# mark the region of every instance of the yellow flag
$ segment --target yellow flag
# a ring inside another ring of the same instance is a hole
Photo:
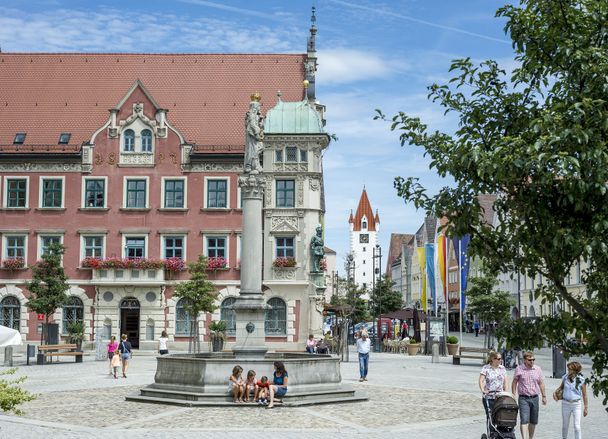
[[[427,311],[426,273],[426,261],[425,248],[421,247],[416,249],[417,251],[420,268],[421,284],[421,301],[422,307],[425,312]]]

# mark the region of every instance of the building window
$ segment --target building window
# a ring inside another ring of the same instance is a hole
[[[142,147],[141,145],[142,152],[152,152],[152,134],[151,130],[147,129],[143,129],[141,133],[141,137]]]
[[[295,180],[277,180],[276,183],[276,203],[277,207],[295,207]]]
[[[43,179],[42,182],[42,203],[41,207],[46,208],[58,208],[62,207],[63,179]]]
[[[207,237],[207,258],[216,258],[220,257],[225,258],[226,256],[226,237]]]
[[[266,310],[265,319],[265,331],[266,335],[286,335],[286,304],[281,298],[272,298],[267,303],[268,306]]]
[[[27,133],[16,133],[13,143],[14,144],[22,144],[25,142],[26,134]]]
[[[294,257],[294,237],[276,237],[276,257]]]
[[[127,237],[125,240],[125,257],[130,259],[141,258],[145,257],[145,237]]]
[[[58,144],[68,144],[70,139],[71,135],[70,133],[61,133],[58,142]]]
[[[362,261],[363,264],[366,264],[366,260],[364,258]]]
[[[5,241],[5,258],[8,259],[25,258],[25,236],[6,236]]]
[[[207,183],[208,190],[207,191],[207,208],[227,208],[227,180],[208,180]]]
[[[127,180],[127,187],[126,208],[146,208],[146,180]]]
[[[146,323],[146,340],[149,341],[154,341],[155,339],[155,333],[154,335],[155,329],[155,324],[153,319],[148,319]]]
[[[105,179],[86,179],[85,182],[85,207],[105,207]]]
[[[5,296],[0,303],[0,309],[1,325],[19,331],[20,325],[20,304],[17,298],[13,296]]]
[[[220,320],[225,321],[227,327],[226,334],[230,336],[236,336],[236,313],[232,306],[236,303],[236,298],[232,297],[228,297],[222,301],[220,309]]]
[[[287,147],[285,148],[286,158],[286,162],[297,162],[298,158],[298,148],[294,147]]]
[[[90,257],[99,258],[103,257],[103,248],[104,236],[83,236],[84,244],[84,257]]]
[[[164,207],[166,208],[184,208],[184,180],[165,180]]]
[[[49,247],[52,244],[61,244],[61,237],[59,236],[41,236],[40,239],[40,256],[44,256],[48,253]]]
[[[275,162],[280,163],[284,162],[283,161],[283,150],[276,150],[275,153]]]
[[[164,258],[177,258],[184,259],[184,237],[179,237],[172,236],[170,237],[164,237]]]
[[[126,129],[123,135],[124,148],[122,149],[126,152],[132,152],[134,151],[135,143],[135,134],[133,130],[131,129]]]
[[[68,325],[71,323],[83,322],[84,308],[82,300],[79,298],[74,296],[70,296],[67,302],[63,307],[63,324],[62,333],[67,335],[68,331]]]
[[[185,299],[181,298],[176,304],[175,325],[175,334],[183,336],[190,334],[190,316],[187,312],[184,307],[184,303]]]
[[[367,222],[368,221],[364,220],[362,222],[362,229],[367,229]]]
[[[27,207],[27,181],[25,178],[15,179],[11,178],[6,180],[7,190],[7,207],[12,208],[23,208]]]
[[[306,163],[307,161],[308,163],[308,157],[307,150],[302,150],[304,149],[300,150],[300,162]]]

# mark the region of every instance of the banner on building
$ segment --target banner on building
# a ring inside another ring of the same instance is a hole
[[[435,285],[435,251],[434,244],[425,244],[426,262],[427,283],[428,291],[432,301],[433,305],[433,309],[436,313],[437,309],[437,305]]]

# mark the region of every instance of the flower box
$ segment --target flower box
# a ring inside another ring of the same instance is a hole
[[[273,267],[278,268],[291,268],[296,266],[297,265],[297,261],[292,257],[277,257],[273,262]]]
[[[81,262],[81,268],[104,269],[124,269],[147,270],[155,270],[164,269],[168,271],[180,271],[186,268],[185,263],[181,258],[169,258],[164,260],[140,258],[120,258],[114,257],[106,258],[86,257]]]
[[[207,265],[206,269],[209,270],[217,270],[226,269],[227,267],[227,261],[225,258],[221,257],[211,257],[207,259]]]
[[[4,259],[2,262],[2,268],[8,270],[17,270],[25,268],[25,262],[23,258],[21,257],[16,257],[18,258],[14,258]]]

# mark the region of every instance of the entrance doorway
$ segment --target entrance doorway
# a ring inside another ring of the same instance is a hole
[[[133,348],[139,348],[140,308],[140,304],[138,300],[134,298],[126,298],[121,301],[120,308],[120,334],[126,334],[129,342],[130,342]]]

